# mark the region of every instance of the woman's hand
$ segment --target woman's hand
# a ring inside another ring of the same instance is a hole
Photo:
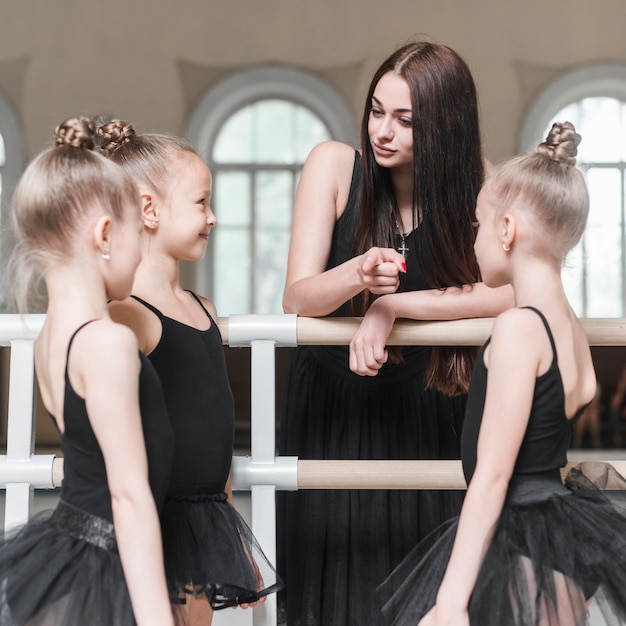
[[[375,376],[383,364],[387,361],[388,355],[386,344],[396,319],[395,312],[385,302],[385,298],[383,297],[374,301],[366,313],[350,344],[350,357],[349,364],[352,371],[362,376]]]
[[[361,256],[361,262],[358,269],[363,288],[368,290],[372,293],[377,295],[395,293],[399,286],[399,273],[406,273],[406,266],[404,258],[400,253],[391,248],[384,248],[372,247]]]

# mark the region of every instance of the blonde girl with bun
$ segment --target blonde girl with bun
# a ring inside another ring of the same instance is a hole
[[[106,301],[128,297],[140,256],[141,215],[136,185],[122,169],[94,151],[95,126],[88,118],[69,118],[55,128],[55,145],[39,154],[26,169],[15,192],[14,209],[21,256],[41,272],[47,293],[47,314],[35,347],[35,368],[42,399],[59,432],[64,459],[64,478],[57,508],[34,517],[16,531],[7,532],[0,542],[0,624],[10,626],[134,626],[173,626],[174,620],[167,593],[158,514],[166,493],[173,452],[173,437],[158,376],[147,359],[139,351],[134,334],[110,318]]]
[[[515,306],[496,317],[490,339],[484,345],[473,371],[461,442],[461,453],[468,489],[460,515],[417,546],[379,589],[387,618],[393,625],[448,626],[570,626],[586,624],[589,601],[594,598],[609,623],[626,623],[626,529],[623,504],[599,488],[623,488],[626,483],[611,467],[600,463],[583,464],[569,473],[564,485],[560,476],[575,423],[596,394],[596,378],[586,333],[567,300],[561,278],[563,261],[584,232],[590,202],[583,174],[574,166],[580,137],[571,123],[556,123],[536,152],[515,157],[496,168],[478,195],[475,251],[484,283],[492,287],[513,285]]]

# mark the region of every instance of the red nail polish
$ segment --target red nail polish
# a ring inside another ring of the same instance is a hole
[[[402,270],[405,274],[407,270],[407,268],[406,263],[404,262],[402,262],[402,266],[401,264]]]

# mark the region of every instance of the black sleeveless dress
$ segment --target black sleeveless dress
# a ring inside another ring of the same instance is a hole
[[[453,491],[359,490],[304,491],[279,494],[278,569],[286,584],[286,599],[281,601],[281,613],[286,608],[288,626],[347,626],[385,623],[371,618],[381,615],[375,589],[420,539],[461,510],[462,493]],[[466,396],[450,397],[425,388],[424,376],[431,352],[428,346],[403,347],[403,363],[384,365],[376,377],[360,377],[348,369],[348,346],[302,346],[294,349],[285,379],[280,432],[280,455],[296,455],[303,459],[459,459],[459,441]],[[359,157],[357,153],[347,207],[335,226],[328,269],[349,260],[359,207]],[[416,253],[419,229],[405,237],[408,246],[407,273],[401,276],[400,291],[428,290]],[[349,305],[344,305],[332,316],[351,316]]]
[[[234,402],[228,378],[221,335],[218,327],[198,297],[191,293],[207,316],[210,327],[203,331],[167,317],[151,304],[137,297],[132,296],[156,315],[162,324],[161,339],[149,357],[160,377],[175,437],[175,455],[170,487],[161,516],[165,563],[173,602],[184,603],[186,594],[206,595],[214,610],[256,600],[279,589],[282,585],[249,527],[233,506],[227,500],[225,489],[231,467],[234,433]]]
[[[540,312],[533,309],[542,318],[552,346],[553,360],[547,372],[537,378],[529,422],[518,456],[503,509],[479,572],[469,606],[469,617],[471,626],[532,626],[539,623],[537,607],[544,608],[544,626],[577,626],[587,623],[587,602],[593,597],[605,621],[592,623],[626,624],[626,502],[623,491],[600,491],[626,488],[626,481],[608,465],[594,462],[584,463],[569,472],[565,485],[561,481],[559,468],[565,465],[573,424],[585,407],[570,421],[565,416],[565,399],[554,341],[548,323]],[[433,607],[452,549],[458,525],[456,517],[438,529],[416,547],[378,590],[385,616],[393,625],[414,626]],[[487,372],[483,357],[488,340],[476,364],[472,378],[462,440],[463,469],[469,485],[476,465],[476,451],[486,392]]]
[[[59,503],[54,511],[46,511],[34,516],[22,527],[4,534],[0,543],[0,624],[4,626],[83,626],[87,624],[98,626],[133,626],[135,621],[115,538],[110,497],[103,456],[91,426],[84,401],[71,387],[66,365],[64,407],[65,432],[60,436],[64,460],[64,474]],[[149,469],[149,481],[158,509],[162,505],[167,491],[173,453],[173,436],[157,374],[145,356],[139,352],[141,367],[139,378],[140,408]],[[73,334],[68,346],[68,356],[74,338],[84,325]]]

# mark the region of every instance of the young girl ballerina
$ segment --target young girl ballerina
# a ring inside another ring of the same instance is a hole
[[[138,352],[136,337],[125,327],[109,319],[107,299],[128,297],[140,255],[141,216],[136,186],[124,170],[93,151],[95,126],[86,118],[70,118],[55,128],[56,145],[40,154],[27,168],[15,192],[14,205],[20,248],[41,269],[47,290],[47,315],[35,347],[35,368],[43,401],[59,431],[65,463],[60,501],[55,510],[34,517],[16,532],[8,532],[0,542],[0,624],[10,626],[94,625],[98,626],[171,625],[175,624],[167,592],[157,508],[165,498],[173,454],[173,436],[158,376],[149,361]]]
[[[583,472],[572,470],[563,486],[558,468],[564,466],[573,423],[595,396],[596,378],[585,331],[567,301],[561,280],[561,266],[568,251],[577,243],[584,229],[589,203],[584,177],[574,164],[580,137],[569,122],[555,124],[536,153],[519,156],[501,165],[487,181],[478,198],[476,214],[478,230],[475,249],[484,282],[492,287],[509,283],[514,287],[516,306],[498,316],[473,372],[462,438],[462,460],[468,487],[460,517],[444,525],[416,548],[377,590],[387,602],[383,610],[393,624],[502,626],[507,625],[571,626],[585,624],[588,603],[593,596],[607,617],[626,622],[626,519]],[[604,477],[613,475],[613,486],[624,481],[607,465]]]
[[[209,169],[193,149],[181,139],[161,134],[136,134],[131,125],[113,119],[99,128],[101,150],[130,173],[139,185],[143,211],[143,259],[137,271],[131,298],[112,305],[110,315],[134,329],[141,349],[149,356],[160,376],[175,435],[175,457],[170,489],[161,518],[167,577],[175,600],[184,604],[191,624],[209,624],[212,618],[212,610],[237,605],[252,605],[281,586],[273,569],[246,524],[233,506],[229,478],[234,438],[234,403],[227,375],[221,335],[215,321],[217,315],[213,303],[181,288],[179,277],[179,260],[201,260],[205,252],[209,232],[217,222],[210,205],[212,179]]]

